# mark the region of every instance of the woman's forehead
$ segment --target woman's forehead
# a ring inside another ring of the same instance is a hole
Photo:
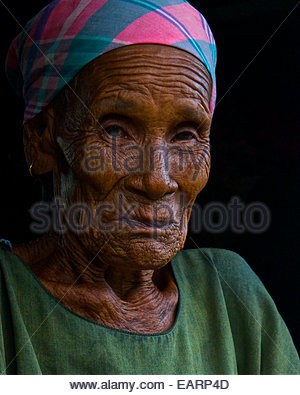
[[[166,47],[158,48],[158,45],[145,45],[143,46],[131,46],[123,47],[101,56],[95,60],[79,73],[77,81],[77,88],[83,95],[93,93],[94,100],[121,98],[130,106],[135,99],[142,100],[151,100],[151,97],[164,95],[179,98],[191,98],[200,99],[209,102],[211,89],[211,79],[209,73],[204,65],[198,59],[184,51],[171,47]]]
[[[210,74],[206,67],[201,60],[186,51],[174,47],[156,44],[138,44],[118,48],[99,56],[92,61],[84,68],[78,74],[85,76],[100,70],[105,71],[106,75],[120,74],[124,73],[131,74],[131,70],[135,68],[143,68],[152,67],[151,73],[157,72],[166,75],[170,74],[180,68],[186,72],[197,75],[201,78],[204,78],[211,83],[211,79]]]

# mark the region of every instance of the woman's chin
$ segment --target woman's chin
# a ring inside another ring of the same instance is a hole
[[[93,246],[92,253],[99,256],[103,263],[125,266],[133,270],[133,268],[142,270],[149,269],[158,269],[166,265],[183,247],[185,240],[185,232],[177,232],[175,238],[170,235],[144,234],[139,234],[135,235],[131,234],[126,236],[118,234],[118,235],[109,234],[103,237],[103,233],[99,238],[82,237],[82,241],[88,249]]]

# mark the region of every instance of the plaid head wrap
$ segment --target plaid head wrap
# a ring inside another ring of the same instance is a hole
[[[210,102],[210,110],[213,115],[216,98],[216,79],[215,75],[216,59],[216,47],[213,35],[204,17],[186,1],[181,0],[54,0],[29,21],[23,30],[13,41],[8,52],[6,62],[6,73],[9,81],[19,96],[24,98],[25,106],[24,123],[42,111],[52,100],[56,95],[82,68],[98,56],[115,48],[127,45],[143,43],[161,44],[176,47],[187,51],[201,60],[207,68],[211,76],[213,84]]]

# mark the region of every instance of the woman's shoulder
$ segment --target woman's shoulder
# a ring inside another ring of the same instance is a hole
[[[185,277],[190,278],[205,278],[206,281],[214,279],[213,284],[221,289],[227,303],[234,304],[238,301],[239,304],[250,305],[252,309],[256,307],[260,309],[266,304],[273,308],[275,304],[262,282],[249,265],[238,253],[226,249],[214,248],[199,248],[197,249],[181,250],[179,260],[187,263],[186,265],[182,265],[182,269],[185,273]]]
[[[272,322],[272,327],[271,332],[279,326],[284,326],[283,321],[272,298],[262,282],[249,265],[240,255],[230,250],[215,248],[199,248],[199,249],[182,251],[182,254],[189,263],[188,265],[184,265],[187,280],[192,279],[191,283],[195,283],[194,278],[198,278],[198,283],[214,298],[216,294],[222,295],[229,317],[235,317],[233,321],[242,322],[255,323],[259,326],[255,325],[258,330],[262,325],[268,327]]]
[[[1,238],[0,239],[0,250],[9,251],[12,249],[12,244],[9,240]]]
[[[20,257],[13,252],[11,243],[9,241],[1,239],[0,242],[0,291],[3,286],[4,282],[5,284],[4,290],[12,287],[21,288],[30,282],[32,278],[29,268]]]
[[[230,250],[218,248],[200,248],[196,249],[189,249],[180,251],[179,258],[189,262],[189,267],[194,267],[200,269],[208,269],[212,270],[222,278],[225,280],[230,278],[230,281],[245,281],[245,276],[249,282],[250,281],[261,285],[261,282],[244,258],[237,253]]]
[[[250,286],[263,287],[262,283],[251,267],[242,256],[235,252],[230,250],[217,248],[206,248],[202,250],[202,254],[206,257],[208,263],[212,265],[220,278],[221,281],[239,284],[245,287],[245,286],[249,287]]]
[[[300,372],[299,358],[289,332],[272,298],[261,281],[248,264],[239,254],[229,250],[214,248],[199,248],[199,249],[182,251],[182,257],[189,263],[184,269],[192,283],[197,284],[193,291],[202,286],[211,297],[211,301],[219,295],[219,301],[223,299],[237,351],[237,357],[241,366],[248,363],[246,359],[251,357],[242,350],[248,347],[261,347],[261,374],[292,374]]]
[[[17,262],[18,261],[18,257],[13,254],[11,250],[12,250],[12,245],[10,241],[5,239],[0,239],[0,275],[1,277],[1,273],[7,265],[11,265],[11,263],[15,261]]]

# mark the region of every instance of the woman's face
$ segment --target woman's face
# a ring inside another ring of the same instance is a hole
[[[122,47],[107,53],[96,59],[81,72],[74,86],[76,93],[70,95],[64,119],[60,120],[56,132],[59,152],[55,174],[55,191],[69,211],[69,226],[81,227],[80,240],[93,254],[97,254],[104,263],[134,269],[154,269],[164,266],[183,247],[192,206],[198,193],[203,189],[208,180],[210,165],[209,138],[211,119],[209,104],[211,84],[209,75],[202,63],[187,52],[172,47],[148,44]]]

